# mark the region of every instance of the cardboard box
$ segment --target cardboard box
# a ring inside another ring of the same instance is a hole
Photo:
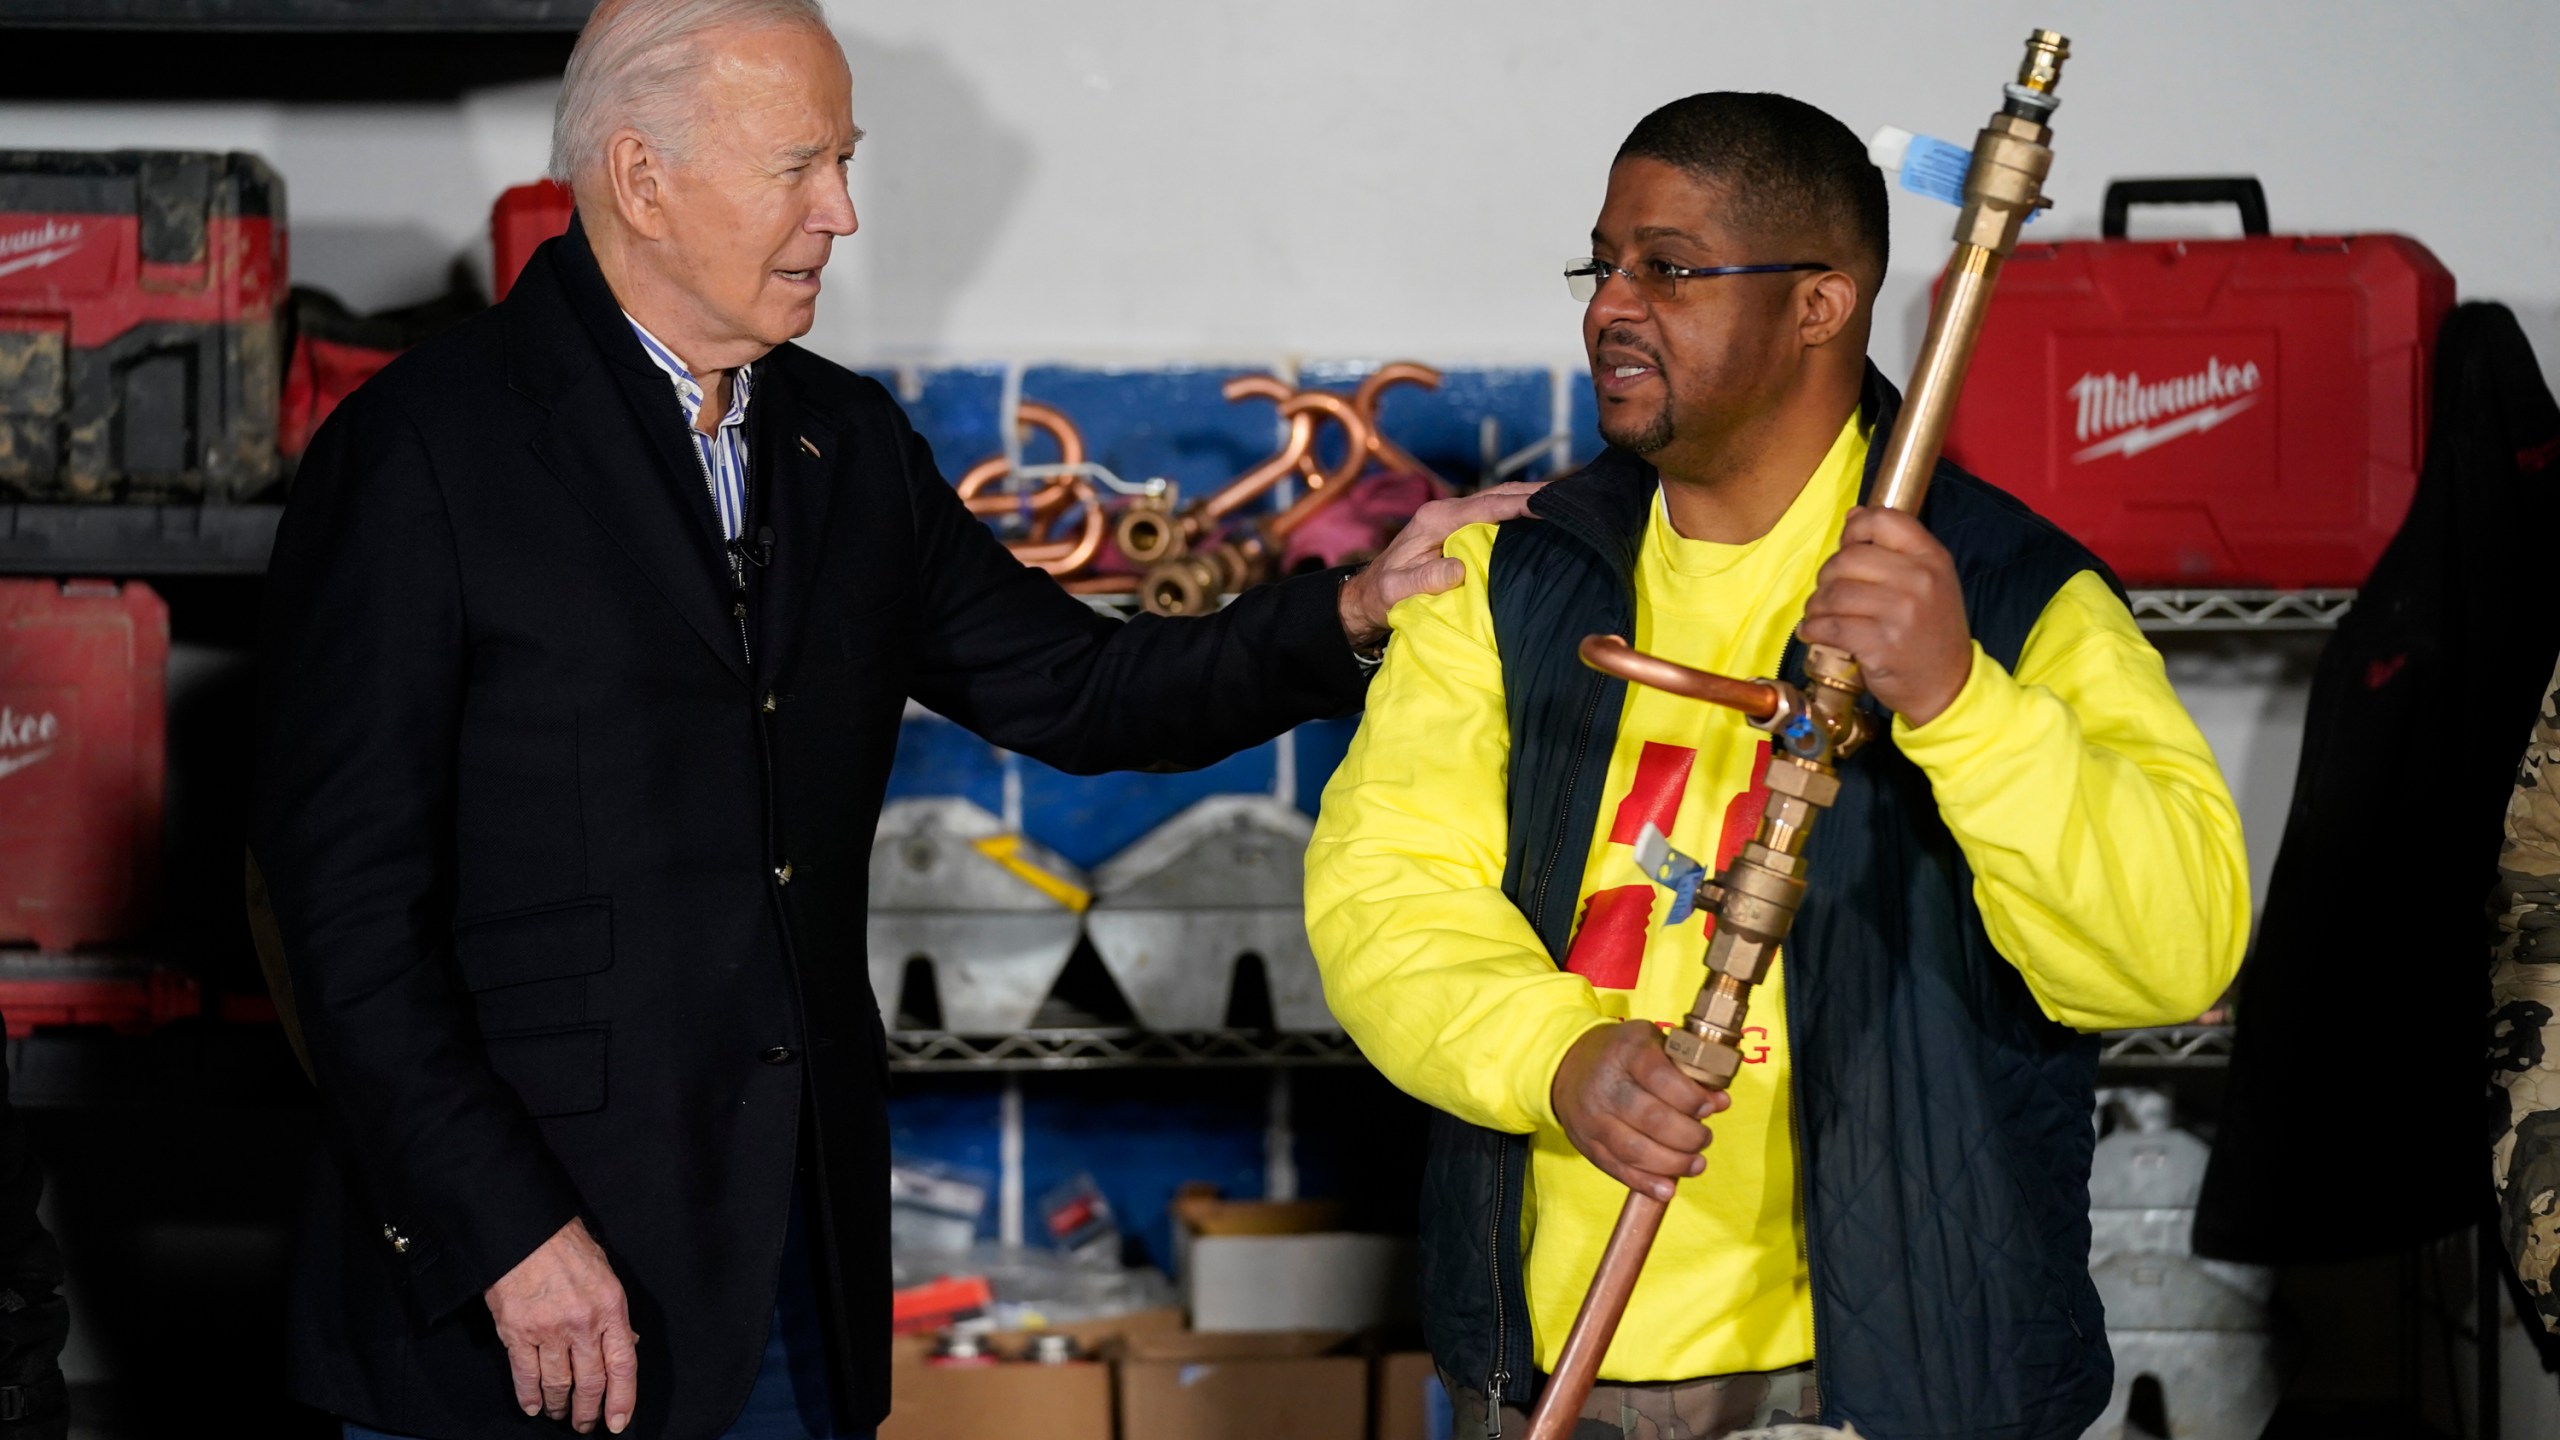
[[[895,1366],[892,1379],[893,1411],[877,1432],[879,1440],[1113,1440],[1110,1367],[1105,1361],[1091,1360],[1059,1365],[1009,1363],[971,1367],[940,1367],[922,1364]]]
[[[973,1367],[939,1367],[926,1363],[934,1344],[931,1336],[902,1336],[892,1342],[892,1413],[878,1430],[878,1440],[1114,1440],[1110,1357],[1120,1353],[1131,1336],[1180,1332],[1181,1312],[1162,1309],[1053,1327],[1044,1333],[1070,1334],[1093,1360],[1058,1366],[1011,1363]],[[989,1349],[1002,1356],[1018,1356],[1028,1349],[1031,1336],[1025,1331],[988,1336]]]
[[[1449,1433],[1450,1407],[1431,1356],[1426,1351],[1391,1352],[1377,1357],[1374,1373],[1372,1440],[1434,1440]]]
[[[1129,1336],[1120,1368],[1120,1440],[1227,1440],[1246,1434],[1257,1440],[1366,1440],[1368,1364],[1356,1355],[1330,1354],[1343,1337],[1328,1333],[1229,1335],[1160,1333]]]
[[[1039,1331],[997,1331],[985,1337],[987,1347],[997,1355],[1014,1359],[1026,1354],[1035,1334],[1064,1334],[1073,1338],[1082,1352],[1107,1360],[1118,1357],[1129,1335],[1178,1332],[1186,1328],[1182,1310],[1166,1307],[1104,1318],[1058,1324]],[[892,1343],[892,1366],[923,1365],[935,1347],[937,1337],[928,1333],[895,1337]]]
[[[1354,1331],[1418,1318],[1413,1243],[1409,1238],[1339,1232],[1292,1235],[1200,1235],[1191,1240],[1184,1287],[1194,1329],[1203,1332]]]

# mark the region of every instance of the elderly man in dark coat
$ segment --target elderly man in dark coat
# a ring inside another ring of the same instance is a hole
[[[1456,578],[1438,545],[1458,525],[1518,513],[1516,491],[1436,506],[1366,572],[1312,574],[1247,594],[1211,619],[1109,621],[1011,557],[963,507],[888,392],[788,342],[809,329],[830,248],[857,226],[844,175],[857,141],[846,66],[814,0],[615,0],[597,11],[569,64],[553,168],[576,189],[579,224],[536,254],[503,305],[385,370],[325,425],[306,459],[274,552],[253,846],[329,1130],[295,1281],[293,1389],[362,1436],[491,1437],[593,1430],[682,1437],[865,1434],[889,1409],[884,1039],[863,956],[867,852],[907,699],[1067,771],[1197,766],[1358,702],[1392,602]]]

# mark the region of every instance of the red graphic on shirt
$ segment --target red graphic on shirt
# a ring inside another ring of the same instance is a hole
[[[1599,989],[1630,990],[1636,987],[1650,925],[1655,887],[1649,883],[1605,889],[1591,895],[1565,961],[1565,970],[1582,976]]]
[[[1596,988],[1630,990],[1636,987],[1651,926],[1656,887],[1650,883],[1606,888],[1590,895],[1566,957],[1565,970],[1586,977]],[[1614,815],[1609,842],[1633,845],[1648,822],[1667,835],[1672,832],[1696,756],[1695,749],[1647,741],[1640,752],[1636,775]],[[1768,742],[1758,746],[1747,788],[1735,795],[1725,810],[1714,860],[1715,871],[1726,868],[1756,833],[1770,797],[1765,781],[1772,754]],[[1700,920],[1703,936],[1713,938],[1713,916]]]
[[[1646,741],[1641,751],[1636,775],[1616,814],[1608,840],[1613,843],[1633,845],[1648,822],[1667,835],[1671,833],[1696,755],[1695,749]]]

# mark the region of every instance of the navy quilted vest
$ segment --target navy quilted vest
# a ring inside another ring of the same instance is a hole
[[[2045,1019],[2016,970],[1995,951],[1971,897],[1972,877],[1920,771],[1885,738],[1844,764],[1842,794],[1811,840],[1810,889],[1789,941],[1787,995],[1823,1420],[1900,1440],[2076,1440],[2104,1407],[2113,1378],[2099,1301],[2086,1269],[2095,1041]],[[1622,684],[1581,666],[1575,650],[1587,633],[1633,633],[1633,572],[1657,477],[1642,459],[1615,450],[1538,496],[1535,520],[1506,525],[1493,548],[1489,586],[1511,728],[1510,852],[1504,885],[1560,964],[1566,951],[1624,697]],[[1537,1390],[1519,1257],[1527,1140],[1481,1129],[1437,1115],[1423,1193],[1423,1284],[1429,1340],[1441,1367],[1464,1385],[1529,1405]],[[1956,560],[1973,633],[1991,656],[2010,668],[2050,597],[2077,571],[2105,568],[2078,544],[2005,494],[1941,461],[1921,517]],[[1868,485],[1900,397],[1870,366],[1861,405],[1880,437],[1869,454]],[[1790,642],[1782,673],[1801,684],[1801,646]]]

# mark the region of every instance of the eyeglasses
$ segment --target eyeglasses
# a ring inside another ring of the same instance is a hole
[[[1590,302],[1611,275],[1624,277],[1649,304],[1677,300],[1681,281],[1746,274],[1822,271],[1834,268],[1826,262],[1801,262],[1701,267],[1684,267],[1658,259],[1640,259],[1635,269],[1620,267],[1593,257],[1578,257],[1563,271],[1570,295],[1577,302]]]

